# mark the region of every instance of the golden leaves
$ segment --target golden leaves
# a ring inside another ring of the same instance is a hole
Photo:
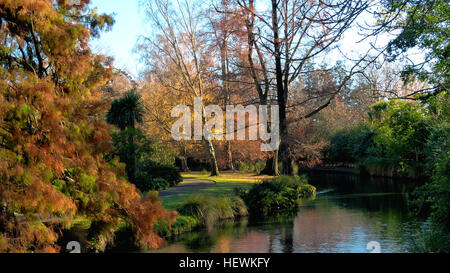
[[[175,213],[164,210],[158,198],[142,198],[140,192],[126,180],[123,166],[103,160],[103,155],[111,149],[109,128],[104,119],[106,102],[97,89],[105,84],[112,75],[112,62],[110,58],[92,54],[88,47],[90,31],[76,16],[68,17],[60,10],[54,8],[52,1],[40,0],[0,0],[0,19],[5,19],[5,13],[10,13],[3,31],[2,46],[10,49],[10,60],[15,60],[14,64],[0,68],[0,226],[5,227],[0,234],[0,251],[15,252],[57,252],[59,248],[56,243],[60,226],[70,227],[74,219],[81,216],[90,220],[101,221],[111,227],[107,232],[111,232],[124,219],[130,222],[144,245],[155,246],[162,242],[152,227],[161,219],[168,222],[174,221]],[[35,38],[29,52],[34,54],[28,64],[24,64],[24,59],[13,58],[15,53],[21,55],[18,45],[25,45]],[[86,4],[90,1],[84,0],[79,8],[74,8],[69,11],[78,14],[87,12]],[[58,1],[58,5],[64,5],[66,1]],[[109,237],[101,233],[100,238]]]

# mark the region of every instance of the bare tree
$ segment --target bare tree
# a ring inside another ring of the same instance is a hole
[[[367,1],[333,0],[326,1],[294,0],[272,0],[270,6],[259,10],[255,8],[254,0],[236,0],[246,15],[246,26],[248,31],[249,57],[249,67],[262,103],[264,103],[271,88],[275,90],[276,101],[280,108],[280,126],[281,140],[279,148],[284,173],[293,174],[293,157],[290,147],[291,140],[289,132],[289,124],[299,120],[311,117],[327,107],[356,71],[355,67],[349,70],[347,77],[343,78],[341,83],[337,84],[335,89],[314,98],[308,98],[306,102],[292,101],[292,88],[296,83],[309,69],[308,64],[332,49],[345,33],[353,24],[358,17],[368,6]],[[292,105],[300,106],[307,104],[318,105],[300,117],[288,119],[288,108]],[[259,79],[258,75],[262,75],[263,80]],[[270,56],[268,60],[265,56]]]
[[[218,102],[222,103],[224,110],[227,105],[232,104],[232,96],[238,92],[234,90],[233,77],[231,72],[233,55],[232,50],[232,38],[240,35],[240,31],[239,21],[236,17],[235,9],[230,4],[230,0],[219,0],[218,3],[220,9],[219,13],[217,8],[211,8],[208,13],[209,25],[212,31],[211,42],[211,51],[218,52],[218,62],[217,60],[220,80],[218,84],[219,94]],[[232,141],[226,141],[227,168],[230,170],[234,170],[232,145]],[[236,49],[238,45],[234,45]]]
[[[169,88],[175,92],[186,95],[192,99],[195,97],[204,97],[208,90],[208,83],[204,81],[208,72],[209,54],[207,54],[207,47],[202,28],[202,16],[199,11],[192,6],[190,1],[181,1],[155,0],[142,1],[146,11],[147,17],[156,31],[155,35],[148,37],[144,37],[141,44],[141,50],[147,63],[154,74],[165,87]],[[211,168],[211,175],[216,177],[219,173],[214,146],[212,140],[206,139],[204,141],[209,153]],[[177,81],[171,81],[163,72],[169,73],[176,77]],[[202,122],[205,122],[203,114]],[[205,112],[204,105],[203,112]]]

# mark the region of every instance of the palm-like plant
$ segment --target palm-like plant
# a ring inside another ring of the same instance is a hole
[[[122,98],[114,100],[112,103],[111,108],[107,114],[107,122],[111,124],[116,126],[122,130],[124,130],[127,128],[135,128],[136,123],[142,123],[143,121],[144,109],[140,94],[136,93],[133,89],[125,94]]]
[[[118,127],[122,131],[127,129],[131,129],[129,133],[128,139],[130,150],[130,156],[128,162],[124,162],[127,164],[127,171],[128,177],[131,182],[135,182],[136,176],[136,148],[134,142],[134,131],[137,123],[143,123],[144,109],[143,104],[140,95],[133,90],[131,90],[125,94],[122,98],[114,100],[112,103],[111,107],[107,114],[107,122]]]

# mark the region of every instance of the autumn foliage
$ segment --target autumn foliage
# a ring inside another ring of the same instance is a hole
[[[111,60],[106,57],[93,54],[89,48],[90,37],[98,34],[113,23],[112,17],[97,14],[88,7],[89,0],[81,0],[80,5],[70,6],[67,1],[37,0],[0,0],[0,227],[0,252],[57,252],[62,249],[56,243],[63,229],[69,229],[75,220],[82,217],[109,227],[99,235],[99,242],[106,242],[111,239],[115,228],[124,221],[131,226],[142,246],[158,247],[163,241],[152,228],[160,220],[172,222],[176,214],[164,209],[157,197],[142,198],[141,193],[125,179],[124,167],[116,161],[106,162],[102,156],[111,150],[111,141],[108,133],[110,129],[104,118],[109,105],[98,90],[112,77]],[[105,244],[97,246],[99,251]]]

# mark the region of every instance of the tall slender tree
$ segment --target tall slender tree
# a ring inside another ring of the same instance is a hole
[[[144,109],[141,97],[134,89],[125,94],[122,98],[113,101],[110,109],[107,114],[107,122],[116,126],[121,130],[128,130],[128,146],[130,150],[129,153],[129,160],[126,167],[128,176],[131,182],[136,183],[136,149],[134,141],[136,125],[143,123]]]

